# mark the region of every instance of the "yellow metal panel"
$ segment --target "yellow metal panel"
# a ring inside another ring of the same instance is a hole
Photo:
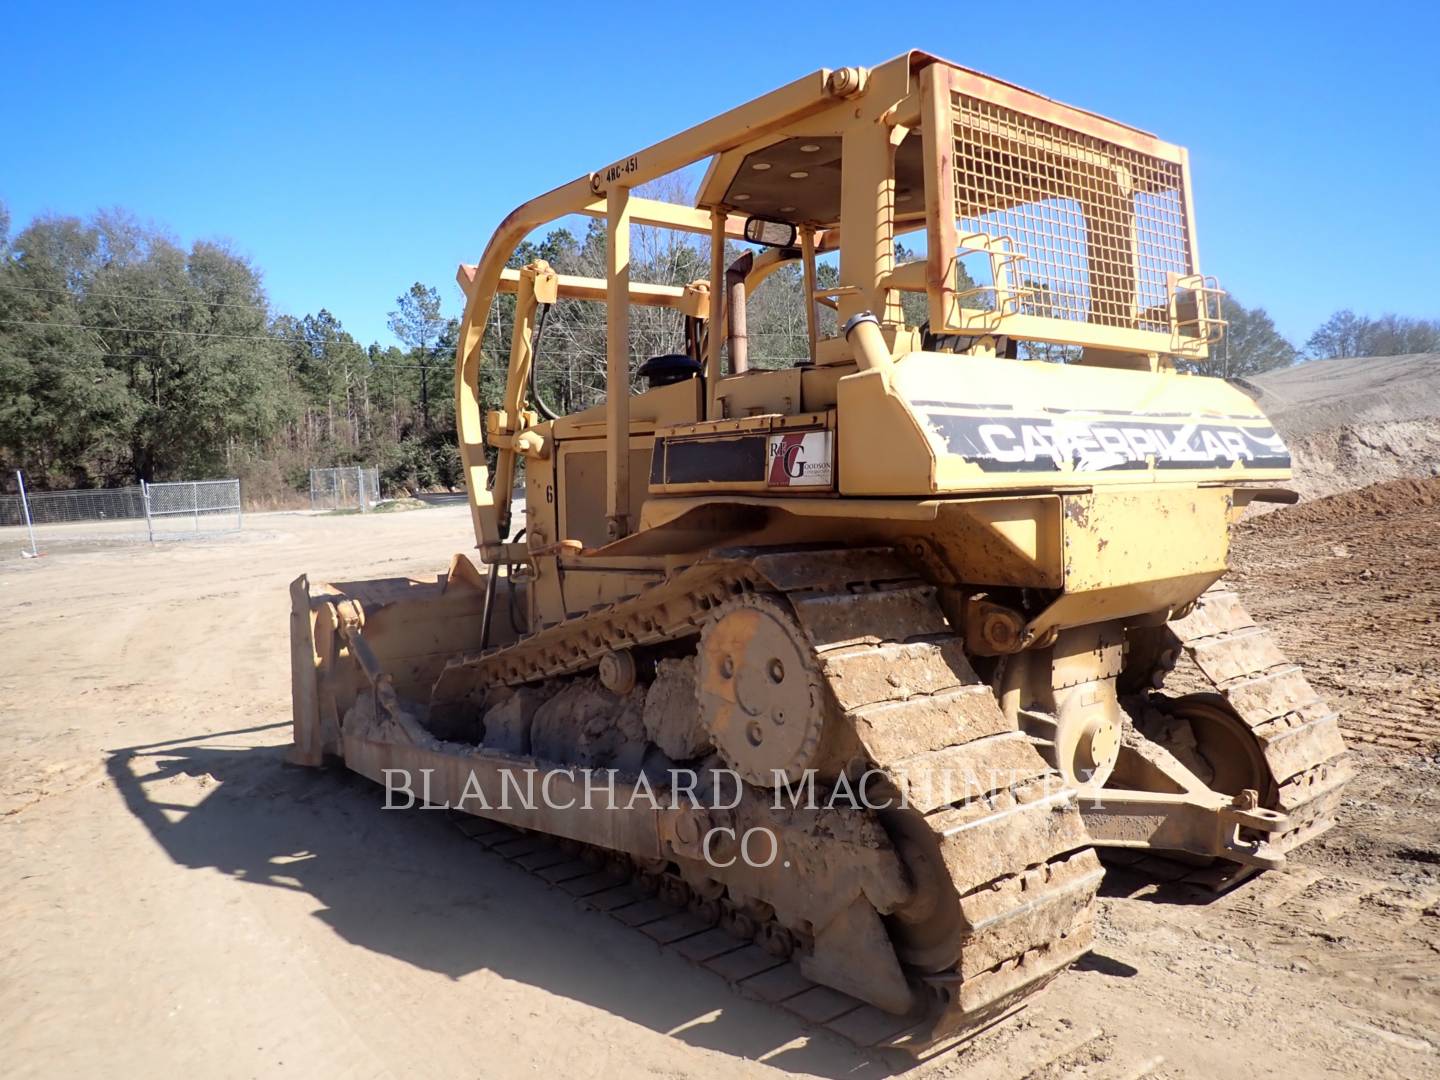
[[[915,493],[1107,486],[1145,482],[1281,481],[1290,478],[1288,450],[1250,397],[1222,380],[1170,372],[1152,372],[916,352],[894,363],[893,392],[907,401],[937,458],[934,488],[911,489]],[[842,437],[852,415],[841,408]],[[846,400],[848,379],[841,382],[841,400]]]
[[[1201,489],[1186,485],[1174,487],[1151,486],[1063,495],[1061,520],[1064,533],[1064,586],[1067,592],[1084,592],[1193,575],[1224,572],[1227,560],[1229,492],[1223,489]]]
[[[1185,485],[1171,487],[1151,486],[1068,494],[1061,497],[1062,510],[1064,594],[1032,621],[1026,630],[1038,639],[1056,629],[1091,624],[1106,620],[1178,609],[1194,599],[1225,572],[1228,553],[1229,492],[1224,489],[1202,489]]]
[[[957,581],[981,585],[1019,585],[1057,589],[1063,584],[1062,535],[1059,498],[1049,495],[1032,495],[1014,498],[982,498],[949,500],[940,504],[937,527],[931,534],[931,541]]]
[[[700,379],[692,379],[647,390],[630,398],[631,431],[636,434],[651,427],[695,422],[699,418],[702,405]],[[603,402],[587,409],[558,418],[552,423],[551,434],[557,439],[596,437],[604,434],[606,427],[606,407]]]
[[[843,494],[890,495],[931,493],[934,489],[937,440],[922,427],[915,413],[886,384],[886,371],[870,370],[842,378],[838,384],[837,411],[839,417],[837,461],[839,490]]]
[[[575,439],[562,444],[556,466],[559,506],[559,532],[554,541],[579,540],[587,550],[600,547],[607,542],[607,520],[608,515],[606,479],[608,460],[608,445],[603,439]],[[645,488],[642,478],[648,475],[653,441],[647,438],[633,438],[629,440],[628,466],[638,479],[631,489],[627,515],[631,521],[638,521],[644,504]]]
[[[715,419],[737,419],[775,413],[788,414],[796,412],[802,407],[801,396],[802,370],[797,367],[771,370],[753,369],[747,373],[721,378],[714,390],[715,398],[719,405],[719,411]]]

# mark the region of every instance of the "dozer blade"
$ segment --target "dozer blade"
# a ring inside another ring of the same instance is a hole
[[[290,626],[294,744],[289,760],[312,767],[341,752],[341,719],[361,695],[386,694],[414,702],[427,701],[437,677],[457,650],[480,650],[487,580],[463,554],[456,554],[446,572],[429,581],[401,578],[329,583],[313,587],[305,574],[292,582]],[[491,628],[492,644],[513,641],[518,635],[509,615],[515,604],[496,605]]]

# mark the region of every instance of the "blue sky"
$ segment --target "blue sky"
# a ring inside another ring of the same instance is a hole
[[[417,279],[440,287],[452,315],[459,311],[455,264],[475,261],[502,216],[525,199],[819,67],[874,63],[916,47],[1155,132],[1191,148],[1202,266],[1246,304],[1265,306],[1298,344],[1335,308],[1440,317],[1440,6],[1429,3],[1046,4],[998,5],[806,4],[636,5],[517,4],[71,4],[8,2],[0,12],[5,91],[0,143],[0,192],[16,230],[38,212],[84,215],[115,205],[170,229],[181,242],[224,237],[261,267],[275,307],[297,315],[327,307],[362,341],[392,341],[384,323],[396,296]],[[702,33],[722,9],[728,26],[716,41]]]

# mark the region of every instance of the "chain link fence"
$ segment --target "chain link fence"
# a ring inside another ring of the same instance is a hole
[[[243,524],[239,479],[231,480],[172,482],[143,485],[149,538],[156,539],[196,534],[237,531]]]
[[[333,468],[311,468],[310,473],[311,510],[331,510],[348,509],[368,512],[380,499],[378,468],[350,467]]]
[[[35,492],[0,496],[0,553],[12,557],[16,547],[29,556],[57,547],[212,536],[242,529],[243,517],[239,479],[143,484],[118,488]]]

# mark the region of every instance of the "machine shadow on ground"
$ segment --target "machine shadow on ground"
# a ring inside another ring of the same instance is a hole
[[[1199,859],[1187,864],[1158,853],[1149,856],[1137,865],[1117,864],[1102,854],[1106,872],[1099,891],[1101,898],[1126,900],[1163,905],[1205,907],[1239,894],[1260,880],[1254,876],[1241,876],[1232,883],[1212,886],[1184,879],[1204,863]]]
[[[744,998],[719,979],[597,912],[582,908],[566,895],[469,842],[445,813],[416,810],[384,812],[381,789],[343,770],[309,770],[285,764],[285,746],[244,746],[254,734],[289,725],[269,725],[111,751],[107,760],[108,774],[130,810],[176,863],[191,869],[211,869],[244,883],[305,892],[321,906],[315,914],[347,942],[456,979],[484,969],[587,1004],[692,1045],[766,1063],[787,1071],[856,1078],[890,1076],[912,1063],[900,1055],[858,1051],[833,1036],[806,1028],[780,1010]],[[189,805],[166,801],[167,782],[183,777],[206,778],[202,797]]]

